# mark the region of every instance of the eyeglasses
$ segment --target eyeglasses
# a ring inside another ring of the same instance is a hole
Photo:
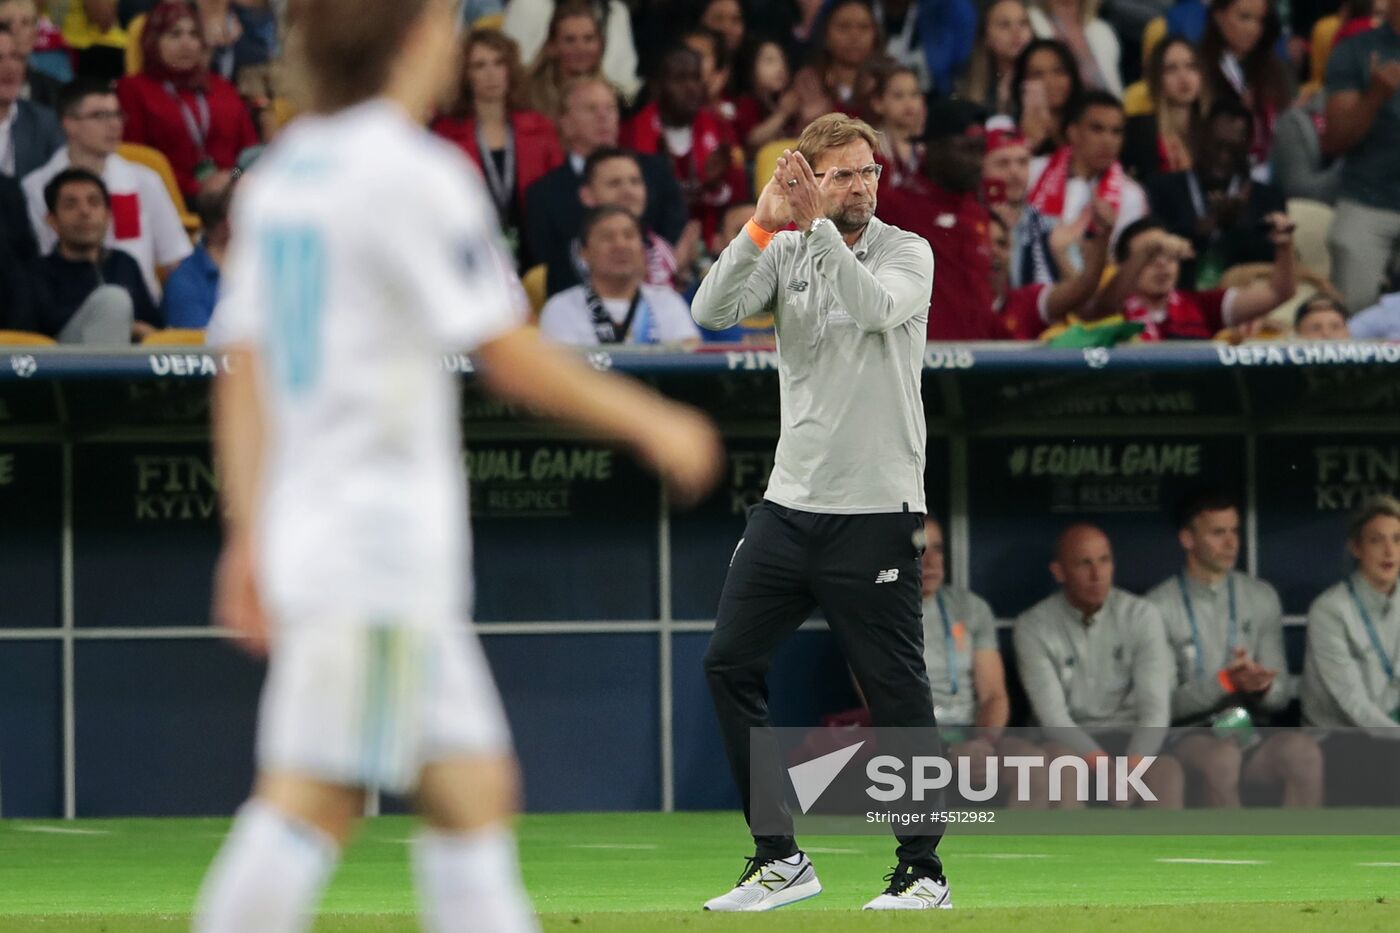
[[[865,185],[869,186],[877,183],[882,174],[882,166],[877,163],[871,163],[857,170],[842,168],[832,170],[828,172],[814,173],[814,177],[821,179],[829,174],[831,178],[830,183],[831,187],[838,190],[850,188],[858,175]]]
[[[125,114],[119,110],[109,110],[107,111],[97,111],[85,114],[74,115],[74,119],[83,120],[106,121],[125,121]]]

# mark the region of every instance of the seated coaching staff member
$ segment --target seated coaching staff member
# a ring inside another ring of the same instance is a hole
[[[927,242],[874,217],[880,168],[872,154],[878,140],[868,124],[832,113],[812,122],[800,137],[796,153],[786,152],[761,195],[753,218],[726,249],[703,282],[691,308],[696,321],[710,330],[726,329],[753,315],[772,312],[778,341],[782,423],[771,480],[731,560],[705,665],[730,762],[750,818],[750,729],[768,726],[766,673],[776,648],[820,605],[867,697],[875,726],[934,726],[933,702],[923,660],[919,562],[926,432],[920,388],[934,260]],[[756,853],[733,890],[706,903],[709,910],[765,910],[811,896],[822,890],[811,864],[789,834],[755,837]],[[890,886],[866,907],[892,909],[951,906],[934,836],[902,836]],[[791,221],[797,231],[775,233]]]
[[[1059,536],[1050,570],[1062,590],[1025,611],[1016,621],[1013,636],[1019,672],[1036,719],[1048,739],[1046,746],[1052,756],[1077,755],[1092,763],[1104,756],[1128,756],[1130,766],[1141,756],[1158,756],[1142,779],[1158,800],[1144,805],[1179,810],[1183,802],[1183,777],[1179,762],[1160,752],[1169,723],[1174,667],[1160,614],[1149,602],[1114,587],[1114,557],[1109,539],[1100,528],[1083,523],[1071,526]],[[1061,806],[1081,804],[1066,786]]]

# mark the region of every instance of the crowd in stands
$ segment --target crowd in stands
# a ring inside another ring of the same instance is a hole
[[[569,343],[771,342],[771,319],[755,318],[722,333],[701,332],[678,315],[714,259],[741,229],[781,153],[813,118],[835,110],[867,120],[879,131],[878,216],[928,239],[936,260],[928,337],[938,340],[1036,340],[1073,345],[1184,339],[1400,339],[1400,0],[1106,0],[855,0],[467,0],[462,4],[463,74],[431,127],[477,165],[544,331]],[[214,305],[236,178],[297,112],[284,61],[286,0],[0,0],[0,331],[33,331],[64,343],[103,340],[129,321],[129,341],[165,328],[201,329]]]

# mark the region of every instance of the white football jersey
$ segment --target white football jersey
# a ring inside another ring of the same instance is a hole
[[[370,624],[434,625],[463,619],[470,611],[470,546],[456,379],[442,364],[446,352],[472,349],[525,323],[525,297],[501,250],[495,213],[474,171],[458,151],[433,137],[394,105],[379,99],[328,117],[307,117],[291,127],[240,186],[232,219],[233,242],[223,278],[223,297],[210,328],[211,341],[225,346],[249,345],[259,352],[267,432],[258,535],[260,581],[271,611],[284,623],[330,620]]]

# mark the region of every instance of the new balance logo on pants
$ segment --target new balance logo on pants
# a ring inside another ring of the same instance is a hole
[[[880,584],[896,582],[899,576],[899,569],[890,569],[878,572],[875,581],[876,584]]]

